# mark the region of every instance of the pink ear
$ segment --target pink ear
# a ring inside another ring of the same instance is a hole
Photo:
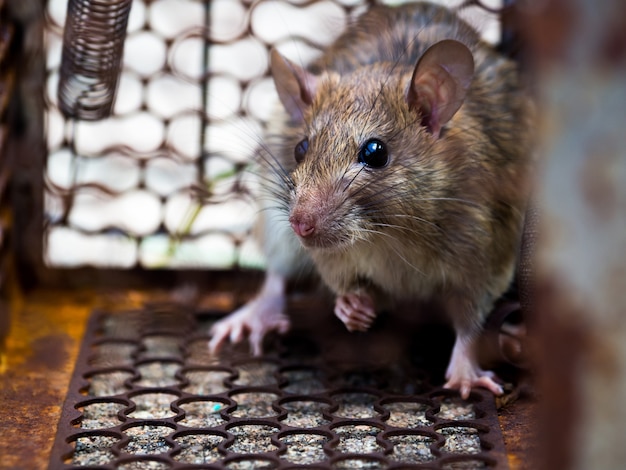
[[[302,122],[304,110],[311,105],[316,89],[317,81],[317,77],[303,68],[296,65],[281,55],[276,49],[272,49],[270,56],[270,67],[272,76],[280,99],[286,110],[295,121]]]
[[[422,124],[426,126],[434,136],[438,137],[441,129],[454,115],[462,105],[472,80],[474,72],[474,62],[472,54],[466,46],[456,40],[443,40],[433,45],[422,55],[415,68],[407,96],[409,107],[420,113],[422,117]]]

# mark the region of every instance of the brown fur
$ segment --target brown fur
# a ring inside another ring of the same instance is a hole
[[[289,217],[316,221],[316,235],[301,241],[325,283],[338,294],[360,289],[371,289],[389,299],[441,297],[461,311],[449,312],[456,327],[468,332],[477,329],[496,298],[506,290],[513,275],[527,194],[530,147],[530,103],[520,85],[515,65],[492,50],[472,28],[447,9],[427,4],[414,4],[395,8],[375,7],[358,20],[308,69],[320,79],[311,105],[303,109],[304,123],[294,122],[282,113],[273,124],[278,132],[268,141],[269,151],[286,171],[275,170],[276,186],[271,186],[285,225]],[[406,95],[416,63],[427,48],[442,39],[454,39],[468,46],[475,60],[475,75],[462,107],[445,126],[437,139],[421,124],[421,116],[407,104]],[[374,136],[387,144],[391,159],[387,168],[371,169],[356,162],[360,144]],[[302,163],[295,167],[293,148],[306,136],[310,146]]]

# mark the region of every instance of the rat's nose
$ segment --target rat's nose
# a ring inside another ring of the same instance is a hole
[[[300,237],[305,238],[311,236],[315,230],[315,226],[313,221],[304,220],[298,217],[290,217],[290,223],[295,233]]]

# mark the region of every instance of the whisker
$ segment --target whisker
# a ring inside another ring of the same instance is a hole
[[[343,191],[345,193],[355,180],[361,173],[364,170],[365,166],[366,165],[362,165],[361,167],[352,179],[347,184],[344,188]]]
[[[425,224],[434,228],[441,233],[446,233],[443,229],[435,223],[423,218],[417,216],[405,214],[395,214],[390,216],[385,216],[388,218],[409,219]],[[407,228],[406,230],[411,230]]]

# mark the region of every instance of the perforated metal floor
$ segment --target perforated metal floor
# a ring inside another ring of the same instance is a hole
[[[135,311],[94,313],[90,319],[57,432],[49,468],[152,469],[395,469],[508,468],[493,397],[487,392],[473,391],[468,401],[461,401],[456,394],[430,385],[438,382],[437,372],[423,370],[423,365],[438,362],[406,354],[405,345],[421,344],[436,357],[440,353],[416,336],[406,343],[399,341],[396,333],[383,328],[364,335],[348,335],[328,315],[309,310],[289,337],[272,341],[265,356],[253,359],[241,348],[225,350],[218,359],[210,357],[206,348],[207,332],[217,315],[201,314],[173,306],[157,306]],[[319,334],[311,334],[311,325],[315,325]],[[434,338],[430,332],[422,338]]]

